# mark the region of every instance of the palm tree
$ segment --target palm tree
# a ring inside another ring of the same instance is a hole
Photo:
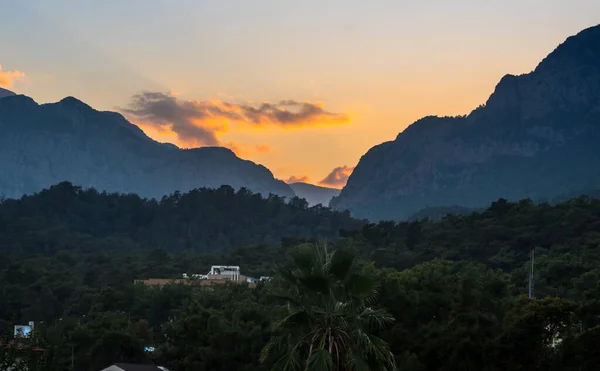
[[[261,362],[274,361],[272,369],[290,371],[313,370],[321,371],[330,370],[340,371],[371,370],[396,370],[394,358],[387,343],[372,333],[393,322],[394,318],[382,309],[376,309],[372,307],[378,297],[377,282],[371,266],[360,263],[356,250],[347,247],[331,251],[326,244],[305,244],[292,251],[294,269],[279,267],[276,277],[271,283],[274,296],[287,302],[287,314],[275,326],[274,335],[261,351]]]

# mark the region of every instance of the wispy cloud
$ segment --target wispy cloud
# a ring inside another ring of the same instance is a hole
[[[23,80],[25,78],[25,74],[23,72],[17,71],[4,71],[2,65],[0,65],[0,87],[5,88],[10,88],[12,87],[14,82],[17,81]]]
[[[181,100],[172,93],[154,92],[143,92],[133,96],[128,106],[120,110],[142,126],[151,126],[157,130],[173,132],[181,142],[197,145],[222,145],[218,135],[224,134],[230,131],[230,125],[244,125],[254,127],[272,126],[286,128],[296,128],[345,124],[351,121],[346,114],[326,111],[323,105],[315,102],[288,100],[282,100],[277,103],[264,102],[259,104],[241,104],[218,100],[203,101],[199,100]]]
[[[299,182],[307,183],[310,182],[310,177],[306,175],[296,176],[297,175],[293,175],[291,176],[284,181],[289,184]]]
[[[326,177],[319,182],[320,185],[332,187],[336,188],[340,188],[344,187],[349,177],[354,169],[355,168],[345,165],[338,167],[334,168]]]
[[[136,119],[141,120],[143,125],[149,125],[160,131],[173,131],[179,139],[184,142],[210,146],[216,146],[221,144],[217,136],[218,131],[227,132],[225,127],[217,125],[200,124],[210,118],[210,112],[206,112],[198,110],[194,102],[178,100],[176,96],[168,93],[156,92],[145,92],[140,94],[135,95],[127,108],[121,108],[122,112],[132,116]]]

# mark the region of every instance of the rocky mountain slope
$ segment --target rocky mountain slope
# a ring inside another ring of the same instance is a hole
[[[6,93],[0,100],[0,197],[17,197],[37,191],[63,181],[69,181],[75,184],[113,192],[134,193],[149,197],[159,197],[177,191],[185,192],[191,189],[203,187],[216,188],[222,185],[229,185],[235,188],[246,187],[252,191],[267,194],[271,193],[289,197],[295,196],[292,189],[282,181],[276,180],[266,167],[239,158],[229,149],[212,147],[183,150],[169,144],[161,144],[149,138],[137,127],[116,112],[101,112],[72,97],[66,98],[56,103],[39,105],[31,98],[21,95],[13,95]]]
[[[309,206],[320,204],[326,206],[328,206],[332,198],[340,194],[340,190],[339,189],[324,187],[306,183],[300,182],[297,182],[289,184],[292,189],[298,197],[303,198],[309,203]]]
[[[405,218],[421,209],[430,207],[459,206],[474,208],[484,206],[501,197],[513,200],[525,198],[547,199],[566,194],[575,194],[600,188],[600,25],[585,30],[569,38],[542,61],[533,72],[519,76],[507,75],[503,77],[486,103],[464,117],[426,117],[411,125],[393,140],[371,148],[362,158],[339,196],[332,200],[331,206],[340,209],[348,208],[355,217],[365,217],[373,220]]]

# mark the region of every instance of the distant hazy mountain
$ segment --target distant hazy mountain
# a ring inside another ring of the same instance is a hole
[[[328,206],[331,199],[339,194],[340,190],[338,189],[323,187],[301,182],[297,182],[289,184],[292,189],[298,197],[303,198],[308,202],[310,206],[321,204],[324,206]]]
[[[0,98],[9,97],[7,96],[12,96],[17,95],[13,92],[2,88],[0,88]]]
[[[519,76],[507,75],[501,80],[485,105],[462,117],[426,117],[412,124],[392,141],[371,148],[361,159],[340,195],[331,202],[332,207],[343,209],[348,208],[354,216],[376,220],[406,218],[420,209],[458,205],[469,208],[482,207],[501,197],[513,200],[524,198],[543,199],[600,188],[600,25],[585,30],[569,38],[540,63],[533,72]]]
[[[294,196],[292,189],[282,181],[276,180],[266,167],[239,158],[230,150],[223,148],[203,148],[183,150],[169,144],[161,144],[149,138],[137,127],[116,112],[99,112],[73,97],[66,98],[57,103],[39,105],[30,98],[22,95],[9,96],[3,89],[0,93],[5,95],[0,101],[0,196],[17,197],[37,191],[63,181],[68,181],[86,187],[125,193],[137,193],[143,196],[159,197],[177,191],[185,191],[201,187],[216,188],[222,185],[229,185],[235,188],[245,187],[253,191],[265,194],[272,193],[288,197]]]

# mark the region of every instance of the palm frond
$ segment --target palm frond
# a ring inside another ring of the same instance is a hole
[[[313,275],[302,277],[298,279],[299,284],[306,289],[318,293],[329,293],[329,282],[328,277],[324,275],[319,274],[317,275]]]
[[[283,279],[283,281],[289,285],[293,285],[296,284],[297,280],[296,276],[293,274],[291,270],[281,267],[276,267],[276,272],[277,278]]]
[[[370,327],[378,330],[381,329],[395,321],[395,318],[391,315],[385,310],[381,309],[373,309],[369,307],[364,309],[362,313],[358,316],[363,320],[367,321]]]
[[[358,273],[353,273],[349,278],[346,284],[347,289],[350,296],[361,300],[370,297],[378,287],[378,284],[375,278],[367,275],[363,275]]]
[[[305,328],[310,326],[311,320],[310,316],[305,310],[301,310],[292,313],[284,318],[284,319],[276,323],[275,328],[278,329],[298,329]]]
[[[355,249],[346,247],[338,249],[333,253],[331,257],[328,271],[331,276],[340,281],[345,280],[348,274],[352,269],[357,256],[357,252]]]
[[[291,257],[297,270],[303,275],[307,276],[311,274],[315,264],[316,257],[310,245],[300,245],[291,252]]]
[[[365,370],[369,370],[369,366],[367,362],[364,358],[359,352],[349,351],[346,355],[344,362],[344,369],[360,371]]]
[[[356,345],[358,346],[356,350],[361,352],[366,355],[366,361],[371,361],[384,366],[390,370],[396,370],[395,358],[388,345],[385,341],[376,336],[367,333],[363,331],[358,331],[355,333]]]
[[[294,250],[292,257],[295,269],[278,269],[278,279],[273,281],[271,297],[287,302],[288,314],[274,326],[276,335],[265,346],[261,355],[261,362],[276,360],[272,370],[336,370],[340,369],[358,371],[384,368],[388,370],[396,370],[393,356],[387,344],[381,339],[369,333],[370,330],[379,329],[394,321],[393,317],[384,310],[373,308],[379,297],[377,273],[372,266],[365,266],[358,262],[358,252],[353,248],[342,248],[332,251],[325,242],[315,245],[303,245]],[[375,363],[378,367],[370,368]]]
[[[285,354],[276,361],[273,365],[271,369],[273,371],[299,371],[303,370],[301,358],[297,352],[290,352]]]
[[[334,364],[332,356],[326,349],[315,349],[311,354],[308,360],[307,365],[307,369],[310,371],[323,371],[334,370]]]
[[[271,357],[278,354],[286,353],[289,348],[290,338],[289,334],[284,334],[277,336],[272,336],[265,346],[262,348],[260,356],[260,361],[264,362]]]

